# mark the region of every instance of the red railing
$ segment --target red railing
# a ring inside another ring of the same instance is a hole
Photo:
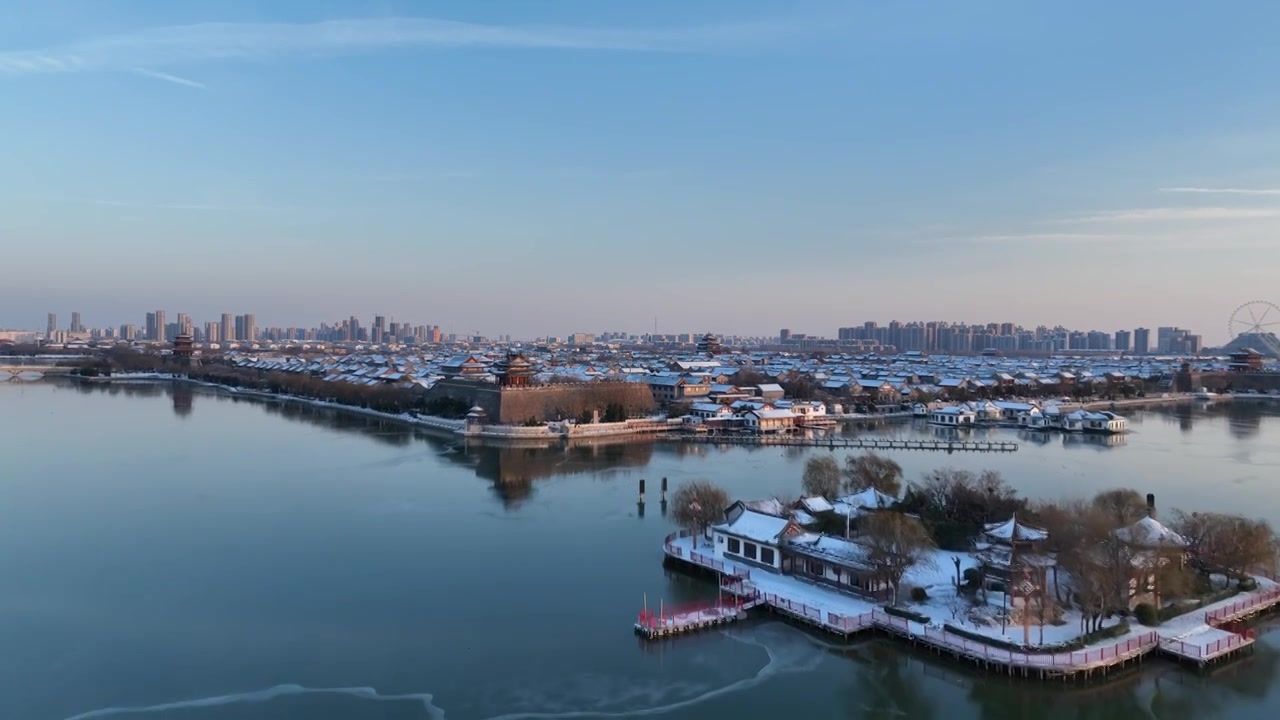
[[[1250,643],[1255,639],[1254,631],[1247,630],[1242,633],[1236,633],[1204,645],[1194,645],[1179,641],[1170,641],[1165,643],[1165,647],[1172,651],[1184,656],[1202,659],[1212,658]]]
[[[1280,589],[1273,589],[1268,591],[1255,593],[1244,599],[1223,607],[1205,613],[1205,622],[1211,626],[1216,626],[1238,614],[1244,613],[1263,605],[1274,604],[1280,599]]]
[[[813,621],[825,626],[845,632],[851,632],[858,629],[869,627],[873,624],[873,613],[869,612],[858,615],[843,615],[824,610],[820,607],[794,601],[778,594],[765,592],[757,590],[753,597],[770,606],[798,617],[802,617]]]
[[[914,635],[918,639],[951,650],[958,651],[969,657],[1016,666],[1072,668],[1115,662],[1135,656],[1159,644],[1158,633],[1152,632],[1104,648],[1058,653],[1039,653],[1017,652],[953,634],[943,629],[925,626],[923,635]],[[904,621],[904,619],[877,613],[876,619],[877,623],[889,620]],[[893,622],[894,627],[901,627],[900,622]]]
[[[652,632],[660,628],[677,629],[711,619],[708,610],[727,615],[740,610],[743,604],[741,599],[734,597],[711,603],[707,602],[693,603],[672,607],[661,607],[658,612],[648,609],[642,609],[638,615],[637,625]]]
[[[749,579],[751,575],[749,569],[739,567],[692,549],[686,554],[684,548],[675,544],[674,540],[694,536],[690,531],[683,530],[678,532],[669,534],[664,540],[664,549],[666,553],[675,557],[689,560],[694,563],[717,571],[723,574],[732,575],[744,579]]]

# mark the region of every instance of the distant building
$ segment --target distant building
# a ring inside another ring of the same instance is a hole
[[[70,331],[72,333],[82,333],[86,331],[81,320],[81,312],[72,312],[71,316]]]
[[[704,354],[713,356],[720,353],[722,349],[720,340],[714,334],[708,333],[698,340],[697,345],[697,353]]]
[[[1262,354],[1254,349],[1246,347],[1238,351],[1231,353],[1229,367],[1230,371],[1235,372],[1256,372],[1262,369],[1263,361]]]
[[[57,329],[57,317],[56,313],[48,313],[47,318],[47,322],[46,339],[52,339]]]
[[[1129,352],[1131,348],[1131,333],[1127,330],[1117,330],[1114,336],[1114,350],[1121,352]]]
[[[1133,337],[1133,353],[1140,355],[1144,355],[1148,353],[1150,349],[1150,329],[1141,327],[1134,330]]]
[[[236,338],[235,332],[237,328],[233,314],[227,313],[223,313],[221,317],[219,337],[219,342],[230,342]]]

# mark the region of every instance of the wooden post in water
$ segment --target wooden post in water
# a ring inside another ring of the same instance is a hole
[[[661,480],[660,513],[665,517],[668,505],[667,497],[668,483],[668,478],[664,476]]]
[[[644,516],[645,502],[645,479],[641,478],[639,481],[638,494],[638,501],[637,505],[639,518]]]

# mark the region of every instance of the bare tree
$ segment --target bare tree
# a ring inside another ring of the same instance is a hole
[[[1172,528],[1189,542],[1188,550],[1199,564],[1206,569],[1230,575],[1245,575],[1258,570],[1274,573],[1276,565],[1276,536],[1266,520],[1252,520],[1239,515],[1216,513],[1184,513],[1176,510],[1172,520]]]
[[[850,455],[845,458],[845,473],[848,489],[855,491],[871,487],[892,496],[896,497],[900,494],[903,471],[901,467],[896,461],[873,452],[868,452],[858,456]]]
[[[1081,529],[1073,545],[1062,545],[1057,560],[1072,577],[1082,611],[1082,630],[1093,631],[1101,628],[1102,620],[1114,613],[1128,608],[1130,582],[1134,575],[1133,554],[1131,549],[1116,536],[1113,509],[1101,509],[1091,503],[1089,509],[1076,518]]]
[[[1129,525],[1139,520],[1146,515],[1148,510],[1145,499],[1136,490],[1125,488],[1102,491],[1092,498],[1092,505],[1110,517],[1113,529]]]
[[[899,585],[904,574],[913,566],[928,562],[930,553],[936,546],[924,526],[914,518],[898,512],[876,512],[868,515],[862,522],[862,534],[859,541],[867,551],[867,558],[874,566],[878,575],[893,587],[893,600],[896,605]]]
[[[705,535],[706,529],[712,524],[722,520],[729,501],[727,491],[706,480],[696,480],[681,484],[673,493],[671,503],[672,518],[682,527],[691,531],[694,535],[693,545],[697,548],[697,539],[699,535]]]
[[[1089,538],[1090,529],[1087,524],[1081,522],[1080,518],[1088,516],[1094,510],[1087,501],[1076,499],[1061,502],[1043,501],[1036,504],[1031,510],[1037,522],[1048,534],[1046,549],[1062,557],[1084,547]],[[1064,602],[1063,589],[1059,581],[1058,563],[1053,568],[1054,596],[1060,605]]]
[[[805,465],[802,480],[802,490],[808,496],[820,496],[830,499],[835,497],[839,492],[841,485],[841,474],[839,466],[835,459],[829,455],[818,455],[810,458]]]
[[[946,606],[950,612],[953,620],[960,620],[962,615],[966,613],[972,605],[970,598],[963,594],[958,586],[954,592],[946,601]]]

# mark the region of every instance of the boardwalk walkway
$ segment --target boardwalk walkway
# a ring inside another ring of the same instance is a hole
[[[785,435],[715,435],[698,433],[673,436],[677,440],[725,445],[843,448],[882,450],[921,450],[955,452],[1013,452],[1018,450],[1018,444],[1013,442],[895,439],[877,438],[808,437]]]

